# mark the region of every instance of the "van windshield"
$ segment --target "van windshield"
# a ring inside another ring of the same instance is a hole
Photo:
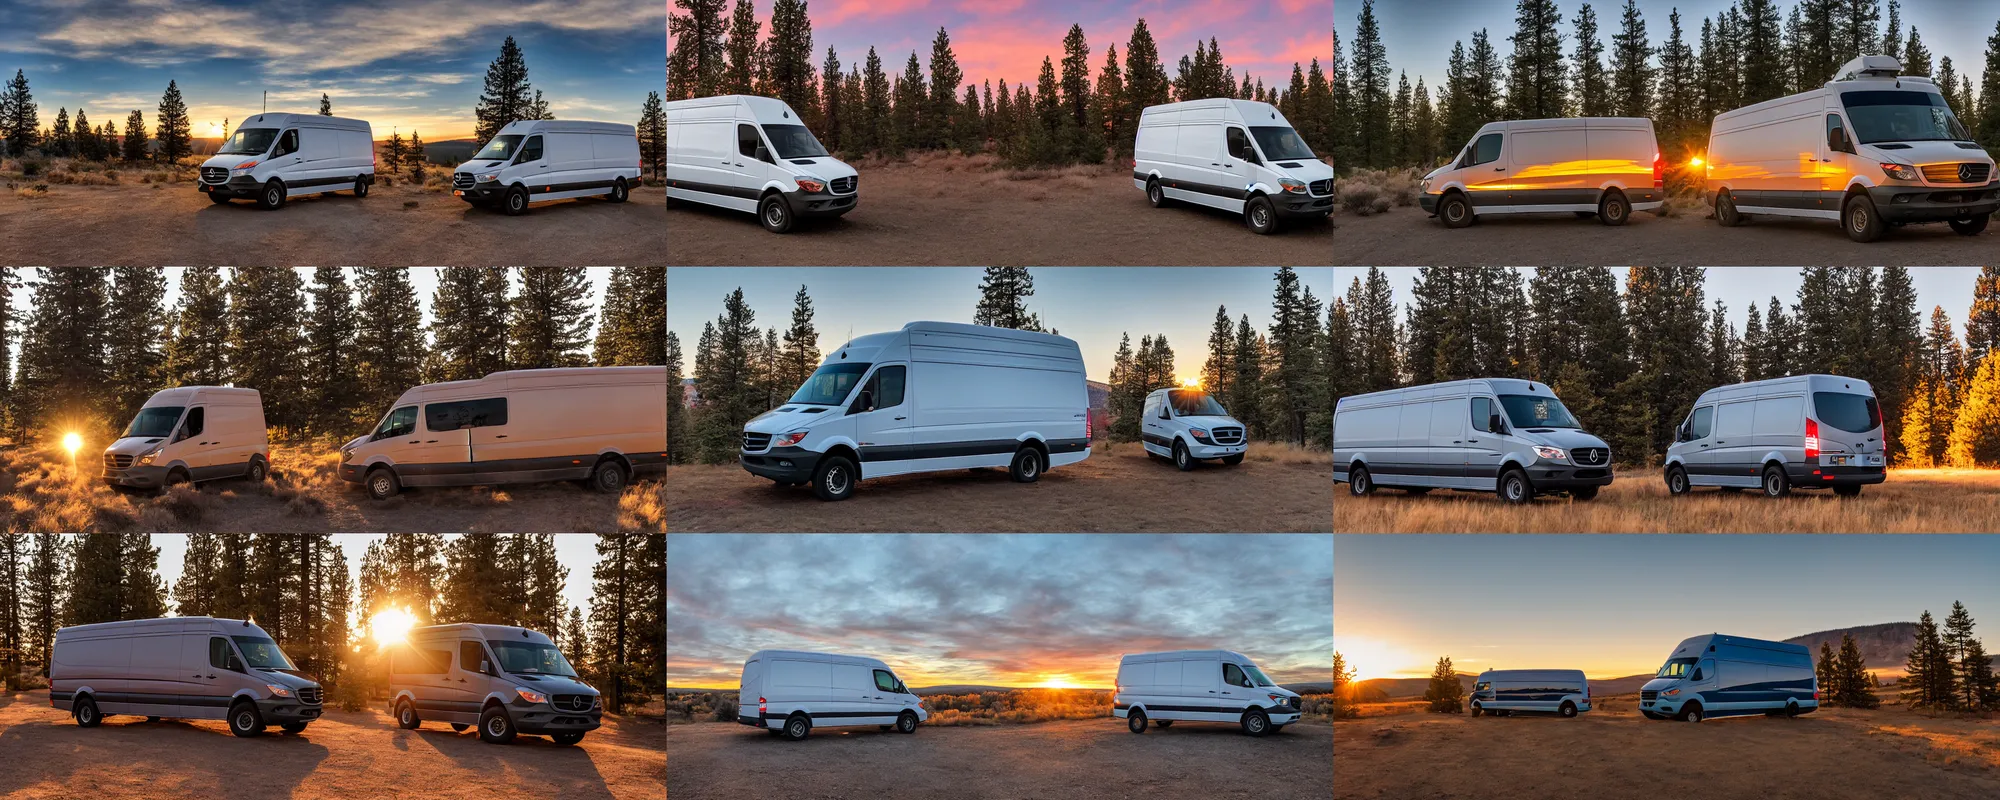
[[[775,149],[777,157],[784,159],[822,157],[828,155],[828,151],[804,125],[767,124],[762,126],[765,134]]]
[[[1241,667],[1248,677],[1252,679],[1256,686],[1261,687],[1269,687],[1276,686],[1256,665],[1242,664]]]
[[[1316,156],[1302,138],[1293,128],[1284,126],[1251,126],[1250,130],[1265,158],[1269,160],[1314,159]]]
[[[869,368],[870,363],[843,363],[822,365],[795,393],[787,402],[814,405],[832,406],[843,402],[859,379]]]
[[[488,639],[488,643],[499,660],[501,669],[509,673],[576,677],[576,673],[558,649],[552,645],[532,642]]]
[[[1655,678],[1664,678],[1679,679],[1687,677],[1697,662],[1696,658],[1675,658],[1666,662],[1656,675]]]
[[[267,151],[279,133],[279,129],[261,128],[248,129],[240,128],[218,149],[218,154],[231,155],[246,155],[261,154]]]
[[[512,157],[517,147],[525,137],[522,135],[511,134],[497,136],[486,144],[480,151],[474,155],[472,160],[506,160]]]
[[[1970,135],[1939,94],[1929,92],[1880,90],[1847,92],[1840,94],[1858,143],[1926,141],[1971,141]]]
[[[272,639],[263,637],[247,636],[231,636],[246,660],[247,667],[271,670],[295,670],[296,668]]]
[[[1191,389],[1169,391],[1168,396],[1176,416],[1228,416],[1223,407],[1206,391]]]
[[[1513,395],[1502,395],[1498,398],[1506,411],[1510,423],[1517,428],[1580,428],[1561,401],[1552,397]]]
[[[1877,400],[1873,396],[1841,392],[1813,392],[1815,417],[1822,423],[1841,430],[1856,433],[1871,432],[1881,425],[1881,416]]]
[[[171,434],[176,423],[183,414],[184,407],[178,406],[144,407],[133,419],[123,435],[125,437],[162,438]]]

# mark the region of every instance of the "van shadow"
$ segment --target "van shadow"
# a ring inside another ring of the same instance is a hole
[[[545,214],[586,213],[602,213],[601,208],[606,206],[633,205],[629,200],[623,204],[613,203],[602,197],[591,196],[531,202],[524,216],[529,218]],[[445,195],[444,199],[461,204],[460,220],[468,223],[494,226],[514,224],[506,221],[510,218],[498,206],[482,208],[463,201],[456,197]],[[593,209],[588,212],[577,211],[581,209]]]
[[[760,229],[761,225],[756,214],[686,200],[672,199],[668,210],[713,220],[718,224],[741,225],[751,229]],[[867,223],[852,221],[853,212],[835,217],[797,218],[789,235],[801,233],[845,234],[877,231],[877,227]]]
[[[736,734],[740,741],[746,742],[770,739],[775,743],[790,746],[813,746],[816,741],[822,746],[833,746],[828,743],[869,741],[879,737],[899,738],[905,736],[893,729],[881,730],[872,726],[843,726],[835,728],[813,728],[805,739],[797,741],[786,740],[779,731],[763,732],[751,727],[738,725],[742,730]]]
[[[1170,200],[1167,208],[1181,212],[1199,212],[1198,219],[1211,220],[1217,223],[1216,229],[1221,230],[1226,226],[1233,228],[1245,227],[1244,214],[1182,201]],[[1310,236],[1316,232],[1330,236],[1334,228],[1331,217],[1315,217],[1305,220],[1294,217],[1287,217],[1280,220],[1276,236]],[[1153,210],[1143,194],[1132,200],[1135,209]]]
[[[85,729],[68,720],[16,725],[0,733],[0,782],[0,797],[11,797],[24,788],[47,784],[66,784],[79,772],[101,772],[108,767],[134,774],[172,774],[188,778],[189,789],[203,786],[204,780],[216,783],[195,791],[198,796],[224,796],[231,788],[224,777],[241,772],[243,764],[254,764],[259,795],[290,797],[330,754],[326,747],[312,742],[309,734],[272,734],[250,739],[236,737],[223,729],[204,727],[177,720],[146,721],[144,717],[108,717],[99,727]]]
[[[489,775],[503,775],[509,770],[560,787],[557,797],[611,797],[607,783],[596,766],[593,754],[580,745],[561,746],[543,736],[521,734],[508,744],[490,744],[479,738],[476,725],[461,733],[452,731],[440,723],[429,723],[415,731],[393,730],[399,749],[406,749],[405,741],[413,736],[463,768]],[[594,731],[584,737],[586,744],[598,732]]]
[[[905,493],[919,493],[927,491],[949,491],[957,487],[1010,483],[1014,482],[1005,466],[948,470],[935,472],[864,479],[847,501],[865,500],[870,496],[891,497]],[[742,493],[746,500],[753,502],[765,502],[772,496],[784,502],[796,502],[816,508],[819,502],[810,485],[791,487],[760,479],[758,484],[748,485]],[[1063,484],[1078,478],[1078,471],[1058,469],[1045,472],[1037,478],[1038,483]]]

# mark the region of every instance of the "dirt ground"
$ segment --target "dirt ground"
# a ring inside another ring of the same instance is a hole
[[[636,717],[611,717],[576,746],[562,747],[541,736],[522,736],[506,746],[486,744],[472,730],[456,734],[445,724],[429,723],[414,731],[401,730],[385,711],[331,712],[299,734],[284,734],[273,727],[263,738],[235,738],[222,721],[146,720],[142,717],[112,716],[96,729],[79,728],[66,713],[50,707],[46,690],[0,697],[0,797],[28,800],[83,798],[290,798],[297,800],[412,798],[487,800],[496,797],[598,798],[621,800],[658,800],[663,792],[665,725]]]
[[[893,266],[897,265],[1158,266],[1223,265],[1322,266],[1334,259],[1335,230],[1323,222],[1296,224],[1267,237],[1251,233],[1238,215],[1188,205],[1155,210],[1132,183],[1129,167],[1072,167],[1036,180],[1014,180],[1007,173],[983,169],[984,160],[921,157],[912,163],[858,165],[862,177],[859,206],[834,220],[806,221],[785,236],[765,231],[752,214],[675,201],[666,214],[671,264],[677,265],[802,265]]]
[[[1762,217],[1736,228],[1724,228],[1700,211],[1668,219],[1638,212],[1625,226],[1613,228],[1566,213],[1495,216],[1467,228],[1453,230],[1414,207],[1400,208],[1366,218],[1335,212],[1337,264],[1365,266],[1410,265],[1589,265],[1796,266],[1800,265],[1913,266],[1985,265],[1992,262],[2000,238],[2000,224],[1974,237],[1961,236],[1942,223],[1892,228],[1883,239],[1867,244],[1852,242],[1835,222]]]
[[[1184,723],[1134,736],[1120,720],[1106,718],[1005,726],[938,728],[921,726],[911,735],[865,727],[815,733],[795,743],[732,722],[668,726],[668,797],[674,800],[724,800],[782,796],[798,800],[916,799],[925,798],[1072,800],[1118,796],[1155,800],[1237,798],[1261,800],[1328,797],[1334,780],[1328,762],[1332,747],[1332,726],[1302,722],[1260,739],[1247,736],[1232,724]]]
[[[1493,494],[1435,490],[1421,497],[1393,489],[1379,489],[1368,497],[1354,498],[1345,482],[1335,487],[1334,528],[1344,533],[1673,533],[1989,533],[2000,529],[2000,470],[1929,470],[1891,469],[1884,484],[1866,487],[1858,498],[1842,498],[1827,490],[1797,491],[1783,499],[1766,498],[1752,489],[1728,495],[1715,488],[1697,488],[1689,497],[1671,497],[1659,470],[1620,471],[1594,501],[1582,502],[1559,496],[1540,497],[1526,507],[1511,506]]]
[[[670,467],[667,476],[667,529],[679,532],[1321,532],[1329,531],[1332,494],[1326,464],[1302,453],[1286,461],[1259,460],[1255,443],[1244,463],[1233,467],[1210,461],[1185,474],[1163,459],[1149,459],[1137,444],[1120,444],[1108,453],[1100,441],[1085,462],[1048,471],[1034,484],[1013,483],[1005,469],[961,470],[862,481],[847,501],[821,502],[807,486],[782,488],[735,465]]]
[[[1637,713],[1632,695],[1601,699],[1596,710],[1569,720],[1552,715],[1518,715],[1502,718],[1420,713],[1339,722],[1333,725],[1337,799],[1540,800],[1547,798],[1635,798],[1699,797],[1723,800],[1832,800],[1855,799],[1956,800],[2000,796],[2000,720],[1923,716],[1892,705],[1873,711],[1827,709],[1794,719],[1754,717],[1716,719],[1697,724],[1646,720]]]
[[[664,188],[635,189],[625,205],[592,198],[535,204],[521,218],[474,207],[448,194],[379,184],[363,199],[346,192],[298,197],[270,213],[245,200],[216,206],[186,183],[102,186],[52,185],[46,197],[28,199],[0,194],[0,263],[23,266],[168,265],[448,265],[481,266],[657,265],[665,262]]]

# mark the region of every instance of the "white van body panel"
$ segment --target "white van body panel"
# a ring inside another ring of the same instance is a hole
[[[890,666],[878,659],[864,656],[783,650],[760,650],[747,659],[739,685],[738,722],[770,730],[780,730],[794,714],[806,714],[813,728],[893,725],[905,711],[914,713],[920,724],[930,717],[917,695],[896,688],[908,689]]]
[[[803,126],[802,118],[782,100],[752,95],[725,95],[667,102],[664,106],[667,122],[667,197],[755,214],[761,198],[774,191],[785,196],[799,216],[837,215],[852,210],[858,201],[858,171],[831,155],[798,155],[787,158],[774,142],[766,125]],[[802,178],[826,184],[820,193],[803,191],[798,181]],[[766,156],[758,158],[759,146]]]
[[[192,483],[247,475],[254,460],[269,461],[269,443],[259,391],[234,387],[186,386],[158,391],[141,406],[141,419],[166,411],[173,421],[164,423],[165,436],[123,436],[105,448],[102,480],[108,484],[137,488],[160,488],[173,470],[181,470]]]
[[[1791,488],[1820,488],[1880,483],[1886,479],[1886,445],[1880,410],[1870,383],[1845,376],[1814,374],[1790,376],[1713,388],[1700,395],[1677,430],[1662,467],[1670,474],[1677,468],[1685,473],[1690,486],[1761,488],[1767,466],[1776,465],[1785,471]],[[1874,407],[1872,424],[1852,425],[1863,430],[1849,430],[1833,423],[1851,424],[1864,409]],[[1816,430],[1816,457],[1807,459],[1808,433]]]
[[[1514,711],[1559,712],[1566,702],[1579,713],[1590,712],[1591,706],[1587,678],[1581,670],[1489,670],[1477,676],[1468,704],[1486,711]]]
[[[292,196],[354,189],[358,180],[371,183],[376,170],[371,124],[364,120],[308,114],[266,113],[244,118],[235,131],[270,129],[278,132],[262,152],[254,154],[218,154],[205,160],[200,167],[197,188],[204,192],[232,193],[243,196],[276,179],[283,184],[287,195]],[[295,137],[297,149],[277,155],[292,144]]]
[[[1242,214],[1252,196],[1270,197],[1280,213],[1305,216],[1331,212],[1333,197],[1333,166],[1318,158],[1267,158],[1263,146],[1247,129],[1252,126],[1291,129],[1291,123],[1273,106],[1263,102],[1222,98],[1212,98],[1145,107],[1135,135],[1133,180],[1135,187],[1145,191],[1151,181],[1158,180],[1167,198]],[[1229,148],[1230,130],[1242,131],[1256,160],[1233,156]],[[1288,191],[1282,183],[1286,179],[1304,184],[1296,191]]]
[[[1509,469],[1522,469],[1538,491],[1600,487],[1612,483],[1612,453],[1603,439],[1576,428],[1537,428],[1513,418],[1501,402],[1508,397],[1559,401],[1547,385],[1520,379],[1477,379],[1419,386],[1343,398],[1336,404],[1333,449],[1335,482],[1349,482],[1356,466],[1366,467],[1374,485],[1390,488],[1442,488],[1495,492],[1497,479]],[[1487,431],[1477,410],[1501,414],[1505,433]],[[1559,450],[1562,458],[1544,457],[1538,448]]]
[[[505,136],[523,136],[510,158],[502,160],[476,158],[458,166],[453,173],[454,194],[472,203],[498,199],[499,193],[516,186],[526,189],[530,202],[609,195],[620,180],[629,188],[640,185],[640,158],[635,126],[619,123],[564,120],[530,120],[510,122],[494,134],[496,139]],[[531,159],[531,148],[539,141],[542,157]]]
[[[321,715],[323,698],[320,684],[290,672],[255,668],[237,637],[270,640],[269,634],[248,621],[192,616],[119,621],[59,628],[49,669],[52,706],[63,711],[74,711],[77,700],[88,697],[102,714],[128,714],[189,719],[224,719],[232,705],[244,699],[257,705],[265,723],[309,722]],[[273,685],[287,689],[289,698],[272,690]],[[238,669],[229,669],[232,657]]]
[[[1147,395],[1142,406],[1141,446],[1150,454],[1172,458],[1176,445],[1185,448],[1193,459],[1210,459],[1240,457],[1247,452],[1246,426],[1229,415],[1190,415],[1181,413],[1181,406],[1172,401],[1186,393],[1205,394],[1194,388],[1171,388],[1155,390]],[[1193,435],[1198,430],[1203,436]]]
[[[1252,709],[1264,711],[1272,726],[1282,726],[1298,720],[1301,714],[1299,695],[1281,686],[1249,686],[1228,683],[1225,676],[1250,675],[1243,668],[1257,665],[1242,653],[1223,650],[1187,650],[1123,655],[1119,665],[1113,711],[1115,718],[1126,719],[1134,709],[1141,710],[1148,719],[1237,723]]]
[[[1420,202],[1425,211],[1436,215],[1441,198],[1449,192],[1465,193],[1476,214],[1563,212],[1596,212],[1603,197],[1613,189],[1625,195],[1633,211],[1651,211],[1664,204],[1664,189],[1654,183],[1654,165],[1660,154],[1651,120],[1642,118],[1574,118],[1490,122],[1481,127],[1453,161],[1428,173],[1420,187]],[[1498,138],[1498,149],[1491,148],[1489,136]]]

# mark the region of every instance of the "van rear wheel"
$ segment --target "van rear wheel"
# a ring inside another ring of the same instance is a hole
[[[400,482],[392,469],[385,467],[379,467],[368,473],[365,484],[371,498],[380,501],[389,499],[397,495],[401,489]]]
[[[1147,724],[1147,720],[1143,711],[1133,709],[1128,714],[1128,728],[1132,733],[1139,734],[1144,734]]]
[[[249,464],[246,468],[245,478],[253,483],[264,483],[268,477],[268,466],[263,456],[252,456]]]
[[[1350,493],[1355,496],[1364,496],[1373,492],[1375,487],[1372,481],[1372,477],[1365,466],[1357,465],[1351,469],[1349,483]]]
[[[1043,457],[1035,447],[1025,446],[1017,451],[1010,465],[1010,476],[1015,482],[1030,483],[1037,481],[1045,465]]]
[[[1748,220],[1747,216],[1740,213],[1733,202],[1733,196],[1726,190],[1717,193],[1714,203],[1715,218],[1719,224],[1725,227],[1736,227]]]
[[[1790,490],[1789,479],[1784,470],[1777,464],[1766,465],[1762,478],[1762,485],[1763,493],[1768,497],[1776,498],[1788,496]]]
[[[788,719],[782,732],[785,738],[792,741],[800,741],[808,736],[811,725],[809,718],[802,714],[795,714]]]
[[[480,718],[480,738],[487,743],[504,744],[511,742],[516,734],[515,727],[504,709],[497,705],[486,707]]]
[[[853,462],[842,456],[831,456],[821,460],[814,470],[812,483],[815,494],[822,500],[834,501],[847,499],[853,493],[856,480],[856,472]]]
[[[1153,177],[1148,180],[1146,187],[1146,193],[1150,205],[1155,208],[1163,208],[1168,204],[1168,200],[1165,196],[1163,189],[1157,177]]]
[[[1622,226],[1628,221],[1630,212],[1630,203],[1621,192],[1614,190],[1605,194],[1598,205],[1597,215],[1600,222],[1608,226]]]
[[[397,722],[399,727],[408,730],[415,730],[421,725],[421,721],[412,702],[408,700],[403,700],[397,704]],[[461,724],[453,724],[454,730],[463,730],[465,726]]]
[[[1572,718],[1576,716],[1578,712],[1577,708],[1572,702],[1564,702],[1559,709],[1559,714],[1563,717],[1568,718]]]
[[[600,461],[593,469],[590,480],[591,488],[601,493],[610,494],[617,494],[623,491],[629,479],[624,466],[614,458],[607,458]]]
[[[86,697],[77,702],[73,709],[73,716],[79,727],[97,727],[103,720],[93,699]]]
[[[629,189],[624,178],[620,177],[615,180],[610,193],[607,197],[608,200],[615,203],[621,203],[626,202],[629,197]]]
[[[1252,232],[1261,235],[1276,233],[1278,226],[1275,208],[1267,197],[1258,196],[1250,199],[1245,209],[1245,221]]]
[[[364,175],[358,175],[355,180],[353,191],[355,197],[360,198],[366,197],[369,193],[372,182]]]
[[[231,731],[235,736],[248,738],[262,735],[266,727],[255,704],[245,701],[238,703],[230,709],[228,720]]]

